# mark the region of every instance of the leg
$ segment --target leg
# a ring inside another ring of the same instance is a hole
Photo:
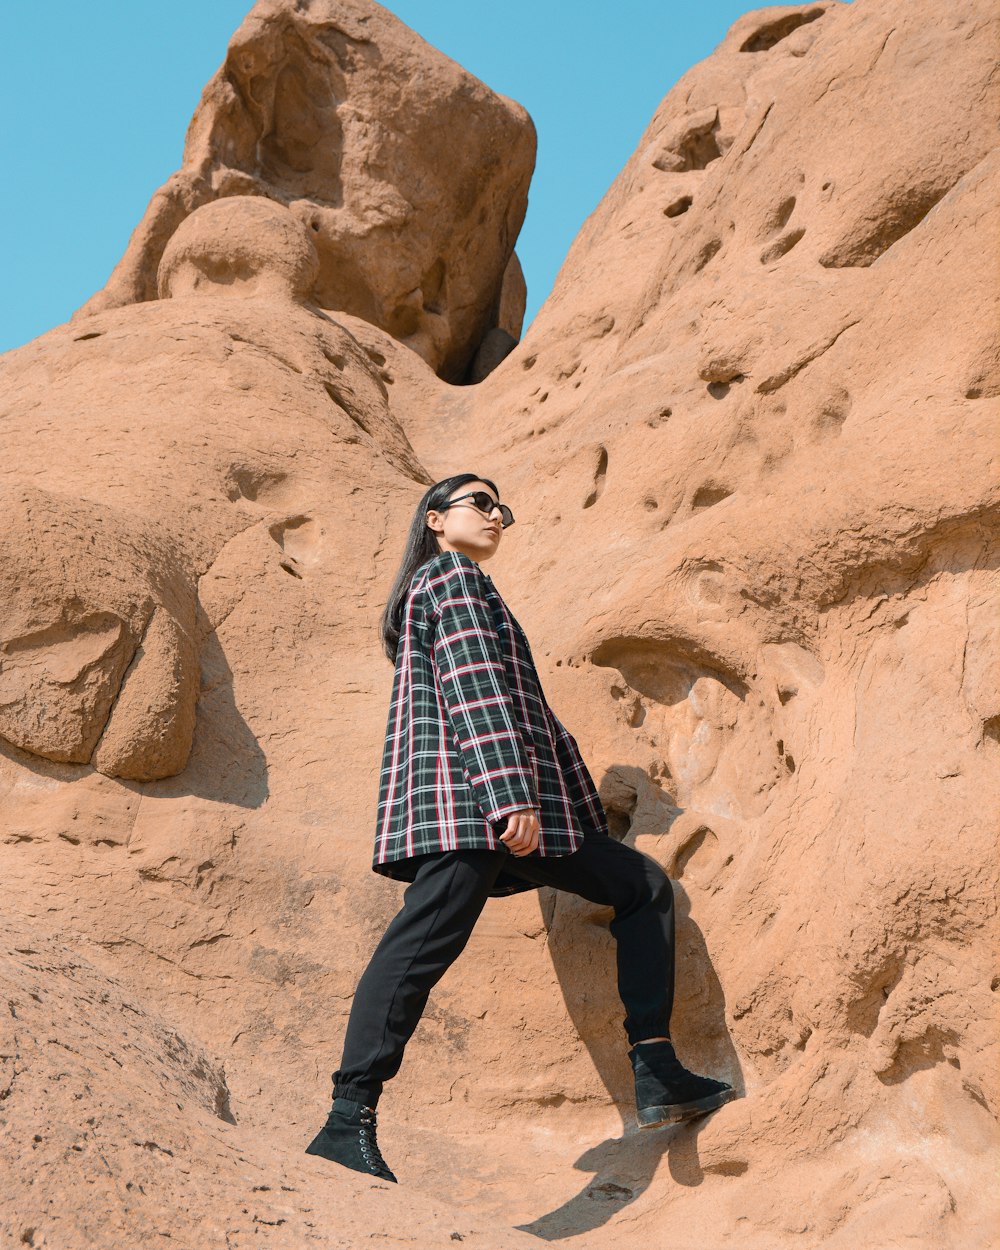
[[[624,1022],[635,1079],[637,1121],[642,1128],[674,1123],[713,1111],[736,1096],[730,1084],[689,1072],[677,1058],[668,1035],[674,988],[674,915],[672,885],[664,872],[652,859],[605,835],[588,834],[579,850],[565,857],[515,857],[506,868],[536,882],[571,891],[595,902],[614,905],[615,916],[609,927],[616,940],[619,993],[627,1011]]]
[[[614,906],[615,914],[609,928],[616,941],[618,990],[627,1014],[623,1022],[630,1046],[654,1037],[668,1037],[674,992],[674,905],[672,888],[668,877],[653,859],[606,835],[588,834],[577,852],[562,857],[508,856],[504,862],[505,869],[532,881],[572,892],[598,904]]]
[[[376,1107],[385,1082],[398,1073],[406,1043],[417,1026],[432,988],[466,945],[501,866],[512,858],[507,852],[459,850],[429,854],[418,867],[415,880],[407,886],[402,907],[387,928],[357,986],[346,1031],[341,1067],[333,1073],[334,1096]]]

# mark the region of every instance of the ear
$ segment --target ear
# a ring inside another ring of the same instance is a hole
[[[426,526],[436,533],[442,533],[444,526],[442,518],[443,514],[436,510],[429,510],[426,514]]]

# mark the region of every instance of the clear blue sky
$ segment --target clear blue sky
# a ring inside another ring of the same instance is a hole
[[[108,279],[152,193],[180,164],[184,134],[203,87],[220,64],[232,33],[252,6],[251,0],[169,0],[157,4],[130,0],[12,0],[3,6],[4,68],[0,83],[3,122],[0,275],[0,352],[15,347],[63,321]],[[491,86],[526,106],[538,131],[538,154],[526,220],[517,247],[528,282],[528,323],[547,295],[574,236],[628,158],[661,98],[687,69],[712,51],[736,16],[759,5],[733,0],[509,0],[500,5],[475,0],[395,0],[386,6],[427,40]]]

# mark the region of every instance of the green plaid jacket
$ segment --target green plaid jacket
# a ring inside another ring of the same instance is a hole
[[[533,806],[540,816],[539,846],[531,855],[560,856],[574,852],[589,831],[608,833],[607,820],[594,783],[574,738],[548,707],[526,636],[489,578],[470,556],[445,550],[416,570],[404,604],[380,775],[373,871],[410,882],[415,874],[414,856],[451,849],[506,849],[498,839],[511,812]],[[499,897],[539,887],[501,870],[491,894]]]

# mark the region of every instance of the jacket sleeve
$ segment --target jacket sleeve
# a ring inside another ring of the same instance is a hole
[[[518,727],[495,624],[484,590],[484,576],[472,560],[458,553],[448,553],[427,579],[427,616],[433,665],[464,768],[482,811],[491,822],[515,811],[530,808],[540,810],[532,755]]]

